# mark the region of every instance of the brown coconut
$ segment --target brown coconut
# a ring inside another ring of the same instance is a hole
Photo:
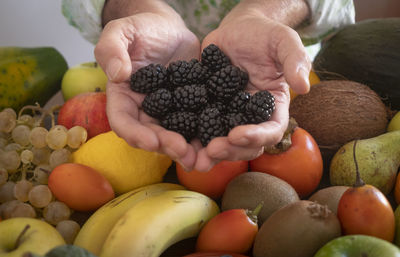
[[[292,100],[289,111],[291,116],[296,120],[300,127],[304,129],[310,133],[316,141],[319,146],[324,157],[330,159],[333,155],[342,145],[355,139],[361,139],[375,137],[385,132],[388,124],[388,111],[378,94],[367,86],[353,81],[339,80],[322,81],[312,86],[309,93],[304,95],[299,95]]]

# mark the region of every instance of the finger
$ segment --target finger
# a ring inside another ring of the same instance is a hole
[[[264,148],[261,146],[254,147],[250,147],[244,146],[246,147],[237,146],[230,144],[226,137],[219,137],[211,141],[207,147],[207,153],[210,158],[215,161],[215,160],[219,161],[226,160],[232,161],[243,160],[251,160],[256,158],[263,153]]]
[[[162,129],[158,131],[158,137],[160,141],[161,151],[169,156],[174,160],[180,163],[185,170],[189,170],[193,169],[196,159],[196,152],[192,146],[186,142],[183,136],[175,132]]]
[[[201,172],[206,172],[208,171],[215,165],[219,162],[218,160],[210,158],[206,150],[206,148],[203,148],[199,150],[197,154],[197,158],[194,167],[194,169]]]
[[[297,33],[293,30],[287,30],[286,35],[282,36],[277,48],[277,53],[278,59],[282,66],[283,66],[284,76],[287,82],[290,86],[296,93],[303,94],[308,92],[310,87],[309,80],[309,75],[311,68],[311,62],[309,57],[306,52],[304,47]]]
[[[254,124],[241,126],[236,127],[230,131],[228,135],[228,139],[230,143],[237,146],[248,147],[253,147],[255,148],[263,146],[270,146],[278,143],[281,139],[287,126],[289,118],[289,100],[287,95],[283,92],[274,93],[275,99],[275,103],[276,107],[269,121],[258,124]]]
[[[107,94],[107,115],[111,128],[116,134],[124,139],[129,144],[134,147],[138,147],[150,151],[157,151],[159,147],[159,143],[157,135],[153,130],[138,121],[139,113],[138,104],[136,103],[135,94],[129,91],[121,85],[112,83],[108,83],[106,88]]]
[[[95,48],[94,52],[96,60],[105,72],[109,80],[116,82],[122,82],[128,80],[132,70],[131,61],[128,52],[128,48],[131,43],[133,36],[131,35],[127,36],[126,27],[130,26],[128,23],[121,19],[111,21],[106,25]]]

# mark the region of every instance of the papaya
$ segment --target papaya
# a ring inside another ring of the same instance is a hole
[[[368,86],[378,94],[389,108],[396,110],[400,110],[400,18],[381,18],[364,20],[340,29],[336,34],[324,42],[321,47],[313,62],[313,69],[321,80],[343,79],[358,82]]]
[[[37,103],[43,106],[55,93],[61,89],[61,81],[64,74],[68,70],[68,65],[62,54],[56,49],[52,47],[17,47],[11,46],[9,47],[0,47],[0,110],[5,108],[10,107],[17,111],[23,106]]]

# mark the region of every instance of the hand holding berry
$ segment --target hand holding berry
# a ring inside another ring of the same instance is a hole
[[[233,64],[248,72],[249,80],[246,90],[253,93],[262,90],[268,90],[275,98],[276,110],[269,121],[258,124],[254,124],[238,127],[229,132],[228,137],[214,139],[206,148],[199,151],[196,167],[202,169],[221,160],[253,159],[263,152],[263,146],[276,144],[281,138],[287,126],[289,116],[288,109],[290,100],[288,86],[298,93],[306,93],[309,89],[308,75],[311,68],[311,64],[300,39],[296,32],[289,27],[296,23],[286,25],[275,20],[276,17],[269,18],[258,10],[244,12],[244,5],[241,9],[239,5],[226,16],[218,28],[210,33],[204,40],[202,44],[203,48],[213,43],[219,46],[229,57]]]
[[[141,108],[145,92],[141,91],[135,92],[130,89],[129,81],[131,74],[135,72],[140,68],[153,63],[165,66],[170,62],[177,60],[189,60],[193,58],[199,58],[200,46],[198,38],[190,31],[186,27],[180,16],[167,4],[162,1],[144,1],[139,5],[132,5],[127,1],[126,9],[122,9],[119,3],[110,0],[103,13],[103,20],[106,24],[95,49],[96,60],[107,74],[109,81],[107,87],[107,112],[111,128],[121,137],[125,139],[130,145],[147,150],[168,154],[175,159],[188,159],[185,164],[193,166],[196,156],[194,149],[186,143],[185,139],[175,133],[173,134],[155,123],[153,118],[143,112]],[[121,18],[109,21],[105,18],[109,12],[120,12]],[[159,76],[158,80],[153,83],[151,87],[157,87],[157,81],[162,80],[163,70],[157,70],[160,66],[154,68]],[[169,96],[163,95],[165,101]]]

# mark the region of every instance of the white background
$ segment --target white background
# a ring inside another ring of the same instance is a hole
[[[77,29],[69,25],[67,21],[61,13],[61,0],[0,0],[0,46],[9,46],[32,47],[50,46],[55,47],[67,60],[69,67],[83,62],[94,61],[94,53],[93,55],[94,46],[80,35]]]

